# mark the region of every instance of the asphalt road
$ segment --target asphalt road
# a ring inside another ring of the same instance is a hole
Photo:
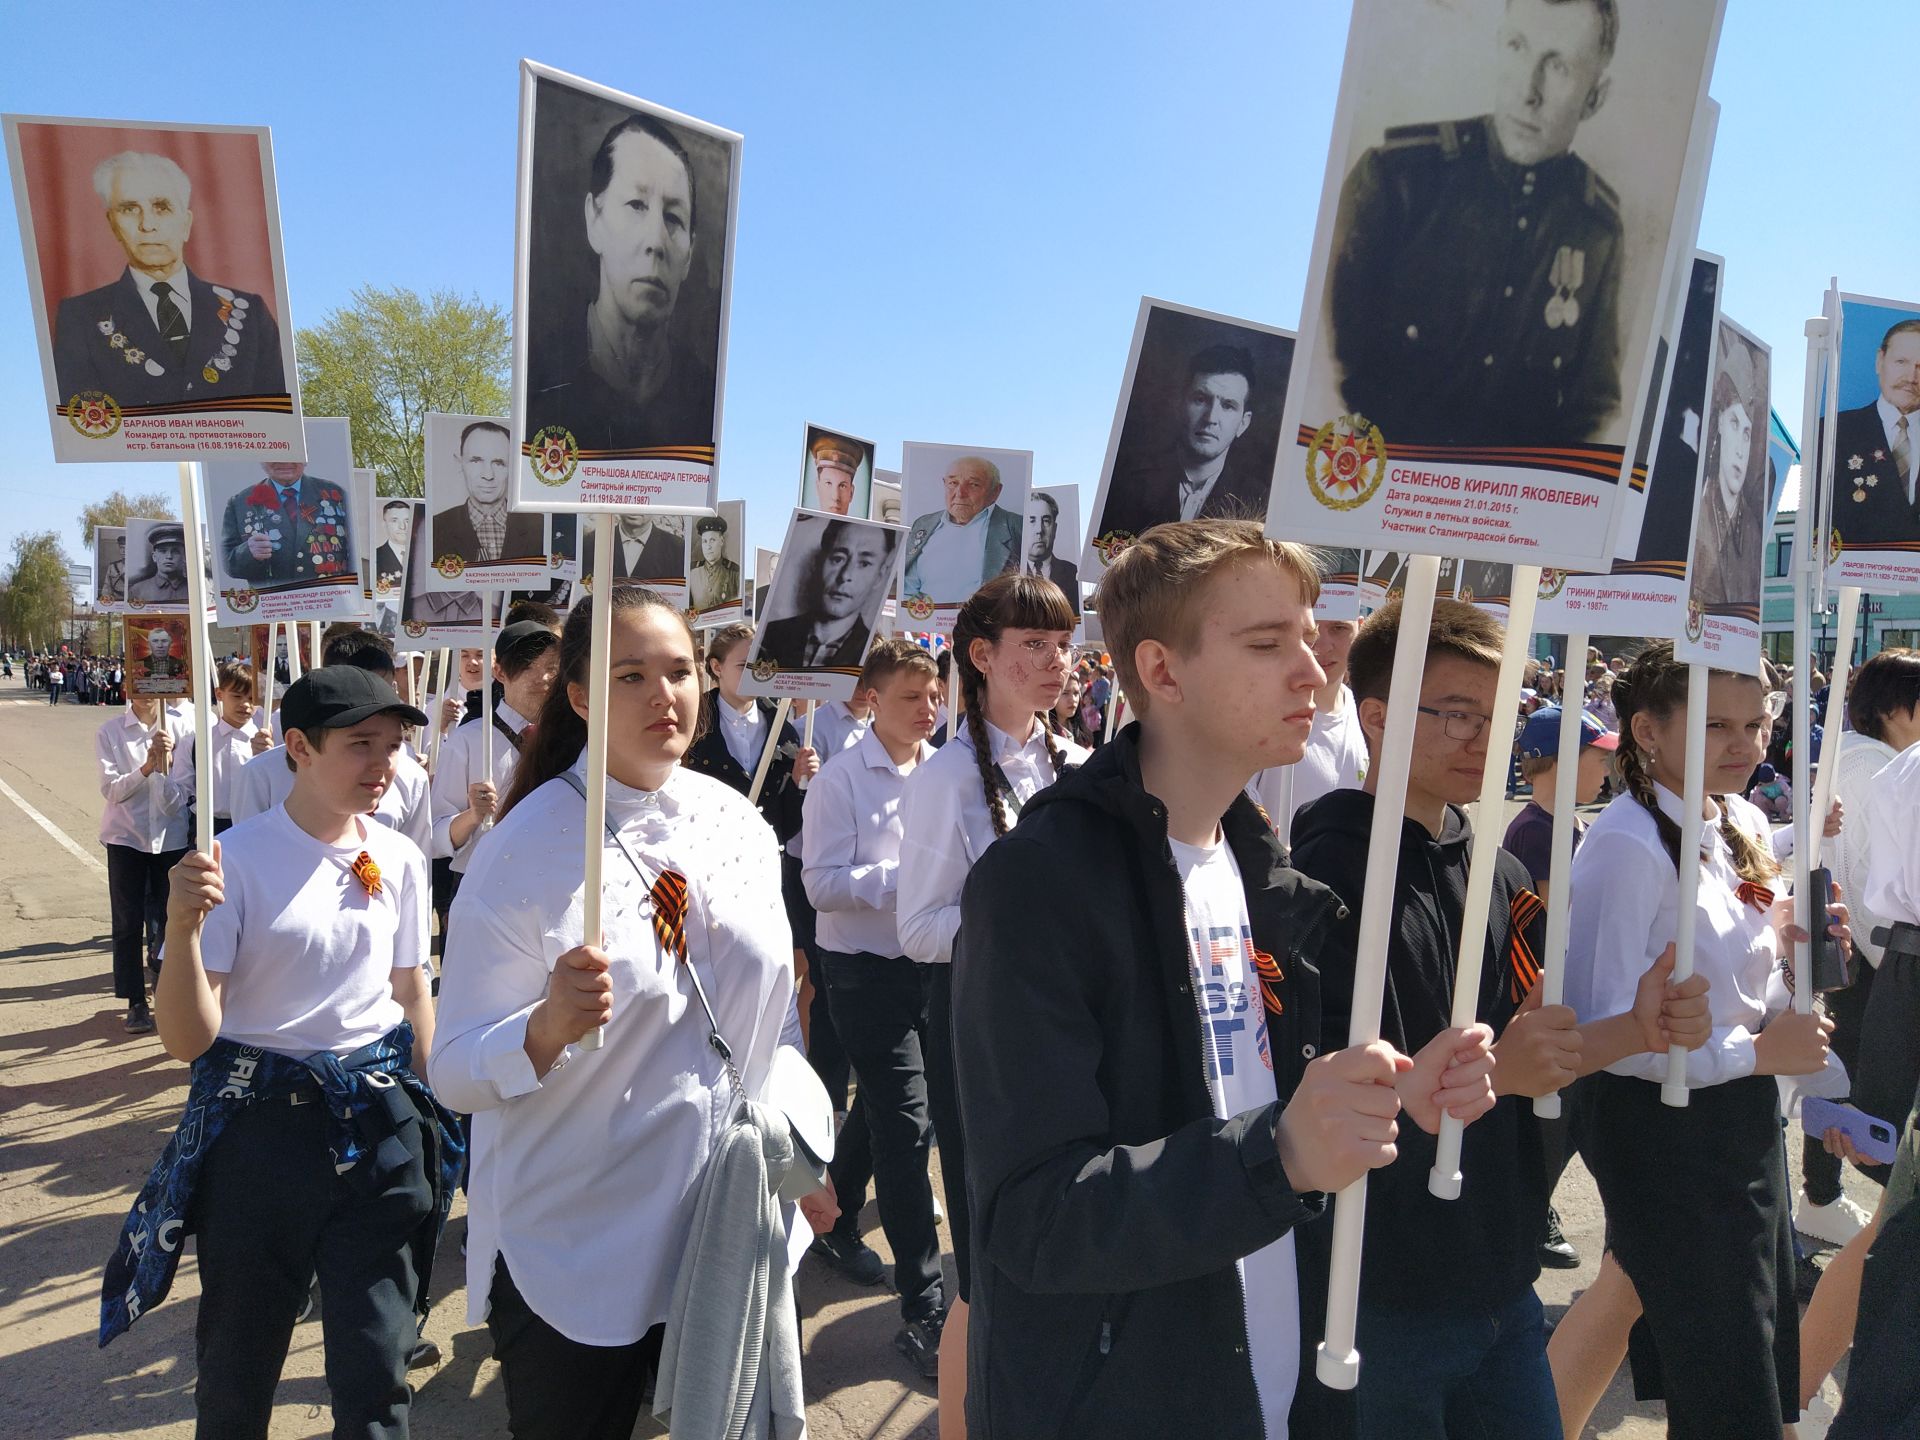
[[[31,700],[17,679],[0,683],[0,1433],[17,1440],[134,1436],[184,1440],[192,1434],[193,1326],[198,1289],[195,1259],[189,1251],[169,1299],[105,1351],[95,1344],[100,1273],[132,1199],[170,1134],[184,1096],[185,1067],[166,1057],[154,1036],[128,1037],[111,991],[104,859],[95,838],[101,806],[92,759],[93,733],[114,711]],[[824,1440],[933,1440],[933,1388],[912,1375],[890,1346],[898,1311],[885,1286],[863,1291],[809,1261],[799,1273],[811,1434]],[[437,1300],[427,1331],[444,1353],[439,1367],[417,1372],[412,1432],[423,1440],[490,1440],[507,1435],[501,1383],[484,1330],[466,1327],[464,1276],[456,1245],[446,1246],[433,1280]],[[279,1440],[331,1433],[318,1323],[299,1325],[280,1388],[271,1436]],[[1578,1271],[1546,1273],[1539,1288],[1553,1320],[1591,1279],[1600,1253],[1601,1213],[1594,1187],[1576,1160],[1557,1194],[1562,1221],[1586,1261]],[[1589,1436],[1648,1437],[1664,1433],[1657,1406],[1636,1406],[1622,1376],[1597,1412]],[[871,1204],[864,1218],[871,1244],[887,1253]],[[449,1234],[464,1228],[458,1201]]]

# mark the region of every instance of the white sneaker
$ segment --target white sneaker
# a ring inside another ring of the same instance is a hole
[[[1809,1203],[1803,1192],[1794,1227],[1803,1235],[1836,1247],[1844,1246],[1858,1234],[1871,1220],[1870,1214],[1844,1193],[1831,1202],[1820,1206]]]
[[[933,1197],[933,1218],[936,1224],[943,1224],[945,1220],[945,1214],[936,1188]]]
[[[1837,1398],[1837,1387],[1830,1377],[1802,1413],[1794,1431],[1798,1440],[1824,1440],[1837,1417],[1837,1406],[1827,1398],[1830,1391]]]

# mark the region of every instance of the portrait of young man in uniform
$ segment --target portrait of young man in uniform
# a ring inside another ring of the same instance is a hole
[[[1618,0],[1509,0],[1491,42],[1498,54],[1489,113],[1393,127],[1349,171],[1340,197],[1329,264],[1328,316],[1342,402],[1378,427],[1389,445],[1570,445],[1592,440],[1622,407],[1620,292],[1625,259],[1620,198],[1608,180],[1574,151],[1581,129],[1607,105],[1622,22]]]
[[[60,299],[52,327],[55,375],[61,400],[89,390],[110,394],[121,407],[211,401],[237,396],[279,395],[287,392],[278,326],[264,297],[193,273],[186,257],[194,226],[192,178],[168,156],[130,150],[108,157],[94,167],[91,178],[106,223],[125,255],[125,268],[110,284]]]
[[[183,526],[176,522],[153,525],[146,535],[146,561],[126,583],[126,597],[129,602],[144,605],[187,606],[188,590]]]
[[[1690,599],[1707,613],[1758,612],[1763,584],[1763,551],[1770,493],[1766,439],[1769,416],[1769,359],[1722,322],[1719,357],[1706,420],[1706,448],[1694,534],[1694,555],[1689,577]]]
[[[688,576],[688,603],[691,611],[698,612],[741,600],[741,568],[727,553],[730,525],[722,515],[698,518],[694,524],[695,552]]]

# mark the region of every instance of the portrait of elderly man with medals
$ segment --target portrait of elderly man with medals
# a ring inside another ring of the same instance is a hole
[[[95,390],[111,396],[122,407],[204,402],[231,396],[281,395],[287,391],[278,326],[263,297],[201,276],[189,269],[187,252],[194,225],[192,178],[173,158],[139,151],[124,151],[98,163],[91,180],[106,223],[125,255],[126,266],[110,284],[61,299],[53,323],[54,368],[61,399]]]
[[[1700,501],[1695,523],[1694,555],[1690,575],[1690,602],[1705,614],[1724,614],[1758,610],[1762,583],[1762,554],[1770,493],[1766,441],[1769,418],[1769,358],[1726,321],[1721,322],[1719,359],[1710,399]]]
[[[1867,404],[1840,410],[1836,425],[1833,522],[1849,549],[1872,548],[1872,542],[1910,541],[1920,537],[1920,508],[1916,504],[1916,477],[1920,475],[1920,315],[1900,320],[1884,331],[1874,355],[1875,395]]]

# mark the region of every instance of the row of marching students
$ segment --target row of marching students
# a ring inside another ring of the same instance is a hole
[[[328,665],[285,694],[287,797],[173,871],[158,1019],[169,1052],[196,1064],[191,1115],[135,1211],[108,1278],[103,1334],[153,1304],[178,1254],[162,1216],[191,1216],[202,1247],[201,1412],[248,1416],[206,1433],[257,1433],[309,1275],[320,1272],[339,1433],[405,1434],[405,1358],[461,1132],[442,1106],[473,1116],[467,1255],[470,1319],[491,1329],[515,1435],[628,1435],[646,1399],[689,1436],[743,1413],[752,1433],[795,1434],[804,1417],[788,1261],[814,1231],[827,1258],[860,1266],[857,1208],[870,1172],[895,1256],[908,1358],[940,1369],[943,1434],[1559,1434],[1535,1279],[1547,1194],[1529,1098],[1604,1069],[1585,1131],[1679,1434],[1764,1433],[1794,1409],[1779,1124],[1762,1137],[1754,1075],[1820,1069],[1825,1023],[1786,1012],[1777,991],[1783,916],[1756,903],[1740,833],[1709,826],[1698,975],[1674,984],[1665,936],[1678,876],[1640,862],[1664,849],[1683,723],[1657,647],[1631,675],[1622,717],[1644,754],[1615,826],[1595,825],[1570,884],[1604,890],[1610,853],[1635,877],[1569,961],[1570,1008],[1531,1000],[1535,924],[1518,864],[1502,860],[1478,1025],[1448,1024],[1469,835],[1460,806],[1478,793],[1500,631],[1473,609],[1441,604],[1428,643],[1400,864],[1382,1041],[1343,1049],[1372,796],[1335,790],[1296,817],[1291,858],[1246,787],[1301,758],[1316,724],[1312,558],[1241,523],[1161,526],[1124,554],[1102,582],[1101,616],[1136,722],[1091,757],[1042,724],[1067,674],[1072,612],[1048,581],[1004,576],[974,595],[955,625],[956,737],[932,752],[932,677],[911,646],[877,646],[861,688],[870,719],[822,768],[795,736],[756,808],[735,784],[771,720],[726,682],[732,647],[710,647],[716,690],[703,704],[694,635],[651,591],[614,589],[611,654],[589,657],[590,605],[567,617],[544,698],[496,762],[494,796],[442,794],[432,844],[467,851],[436,1016],[421,979],[430,899],[424,859],[367,819],[393,784],[403,725],[428,722],[372,673]],[[817,1133],[783,1106],[803,1036],[795,983],[795,905],[819,911],[807,966],[861,1085],[824,1184]],[[1306,1362],[1324,1310],[1327,1196],[1372,1169],[1356,1393],[1325,1391]],[[601,937],[586,935],[583,772],[588,673],[611,675]],[[1353,642],[1351,716],[1376,754],[1399,617],[1389,606]],[[1468,1120],[1463,1199],[1437,1202],[1424,1188],[1441,1112]],[[1649,1079],[1672,1043],[1690,1048],[1713,1105],[1664,1112]],[[924,1177],[929,1128],[938,1135],[959,1284],[944,1294]],[[1757,685],[1715,677],[1733,751],[1766,714]],[[1675,1145],[1693,1147],[1672,1204],[1650,1201],[1650,1175]]]

